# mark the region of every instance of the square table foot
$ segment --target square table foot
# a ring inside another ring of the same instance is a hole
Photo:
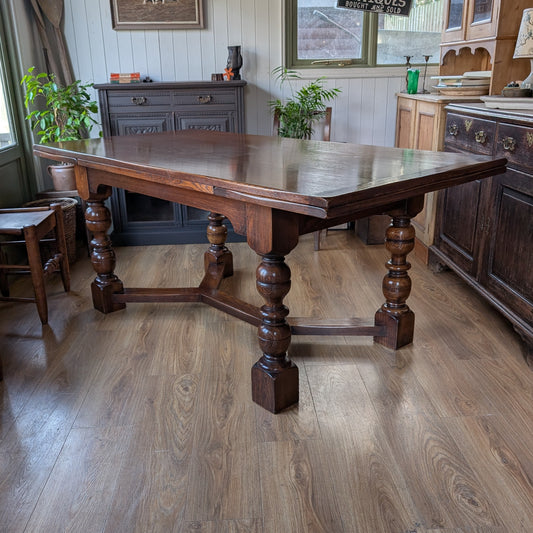
[[[277,413],[286,408],[298,402],[299,396],[299,384],[298,367],[292,362],[289,366],[278,372],[269,372],[257,363],[252,368],[251,374],[252,378],[252,400],[267,410],[273,413]]]
[[[385,326],[387,333],[383,336],[375,336],[373,341],[392,349],[398,349],[413,342],[414,325],[415,315],[410,309],[398,315],[394,315],[380,309],[375,315],[375,326]]]
[[[125,308],[127,304],[120,302],[113,302],[113,294],[119,292],[123,292],[123,286],[121,281],[117,279],[118,280],[105,285],[100,285],[96,282],[92,282],[91,289],[94,308],[105,314],[107,314]]]
[[[234,274],[233,267],[233,257],[232,252],[226,249],[221,253],[218,256],[210,251],[206,251],[204,255],[204,268],[207,273],[215,264],[217,268],[221,269],[221,277],[224,278],[230,277]]]

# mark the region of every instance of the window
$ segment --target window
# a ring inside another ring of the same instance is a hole
[[[438,63],[443,17],[443,0],[412,0],[412,7],[409,17],[379,14],[337,7],[337,0],[286,0],[287,37],[286,42],[286,64],[288,68],[401,65],[406,63],[406,56],[411,56],[411,63],[424,63],[424,56],[431,56],[430,63]]]
[[[8,111],[8,100],[5,89],[6,85],[3,76],[3,68],[0,71],[0,150],[6,147],[12,146],[15,142],[10,117]]]

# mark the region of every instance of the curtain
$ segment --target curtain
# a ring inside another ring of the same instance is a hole
[[[42,43],[48,72],[55,74],[57,80],[64,85],[70,85],[74,80],[74,78],[67,51],[63,34],[61,28],[61,21],[63,16],[64,0],[31,0],[34,16]]]

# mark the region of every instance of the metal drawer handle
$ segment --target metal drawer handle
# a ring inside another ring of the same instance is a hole
[[[454,123],[450,125],[448,129],[448,133],[453,136],[457,136],[459,127]]]
[[[516,146],[516,142],[514,138],[510,137],[505,137],[502,139],[502,143],[505,150],[512,152],[515,150]]]
[[[487,136],[483,130],[482,130],[475,132],[475,140],[477,143],[484,144],[487,142]]]
[[[139,97],[131,97],[131,102],[136,105],[142,105],[146,103],[146,97],[141,96]]]
[[[212,100],[212,96],[210,95],[206,95],[208,96],[197,96],[197,99],[198,103],[202,104],[206,104],[211,102]]]

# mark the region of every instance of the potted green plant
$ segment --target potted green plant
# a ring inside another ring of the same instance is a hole
[[[43,143],[76,140],[88,138],[93,126],[98,124],[93,115],[99,111],[96,101],[91,100],[88,89],[92,87],[92,83],[82,84],[79,79],[69,85],[63,86],[56,81],[56,77],[52,74],[42,72],[35,75],[35,67],[31,67],[21,81],[21,85],[25,85],[25,93],[24,102],[28,110],[35,104],[41,104],[38,108],[30,111],[25,118],[31,123],[32,128],[39,137],[39,142]],[[73,165],[52,165],[48,168],[56,190],[75,190],[75,182],[73,170]]]
[[[320,77],[308,83],[295,92],[291,85],[291,97],[284,101],[278,99],[268,102],[272,112],[278,124],[278,136],[302,139],[310,139],[313,133],[315,125],[325,116],[327,102],[333,100],[342,90],[338,88],[324,88],[326,77]],[[281,86],[287,82],[290,86],[290,81],[302,78],[297,72],[281,66],[272,71]]]

